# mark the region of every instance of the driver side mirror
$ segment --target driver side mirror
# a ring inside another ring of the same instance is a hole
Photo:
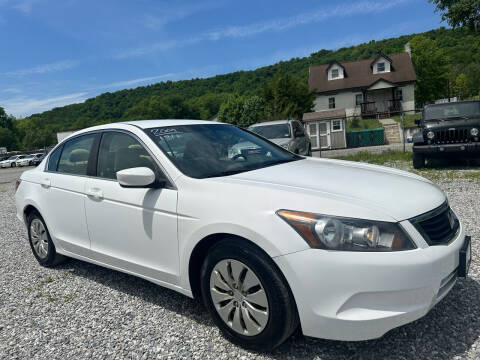
[[[294,133],[294,137],[301,137],[305,136],[304,132],[300,130],[296,130]]]
[[[121,170],[116,173],[117,179],[120,185],[120,186],[128,188],[138,188],[153,187],[156,179],[155,173],[149,168],[145,167],[138,167]]]

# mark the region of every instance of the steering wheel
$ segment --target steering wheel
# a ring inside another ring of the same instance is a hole
[[[232,161],[235,161],[241,158],[243,158],[244,162],[246,160],[246,156],[245,155],[240,153],[241,154],[238,154],[232,157]]]

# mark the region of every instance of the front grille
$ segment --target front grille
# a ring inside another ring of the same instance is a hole
[[[448,203],[444,203],[442,206],[427,213],[411,219],[409,220],[416,228],[424,238],[429,245],[439,245],[448,244],[455,236],[459,229],[459,221],[448,205]]]
[[[438,144],[455,143],[462,143],[470,141],[469,130],[470,129],[462,128],[458,129],[444,129],[434,130],[435,137],[434,137],[433,141]]]

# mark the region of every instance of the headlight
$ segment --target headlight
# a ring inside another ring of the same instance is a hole
[[[285,221],[313,248],[317,248],[331,250],[354,251],[371,251],[375,252],[388,251],[397,251],[414,249],[415,245],[403,231],[398,224],[394,223],[337,217],[328,216],[285,210],[280,210],[276,213]]]
[[[470,131],[471,135],[474,136],[478,136],[479,132],[480,131],[476,128],[472,128]]]
[[[435,137],[435,135],[433,131],[429,131],[428,133],[427,131],[427,138],[431,140]]]

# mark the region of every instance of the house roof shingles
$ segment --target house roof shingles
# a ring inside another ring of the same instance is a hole
[[[310,67],[309,78],[309,90],[317,93],[332,92],[349,89],[363,89],[368,87],[380,79],[393,83],[405,83],[417,81],[416,74],[410,56],[406,53],[401,53],[388,56],[392,63],[393,71],[385,73],[373,74],[371,66],[373,59],[364,60],[352,62],[343,62],[339,64],[345,68],[346,77],[342,79],[328,80],[327,70],[330,65],[328,64]]]

